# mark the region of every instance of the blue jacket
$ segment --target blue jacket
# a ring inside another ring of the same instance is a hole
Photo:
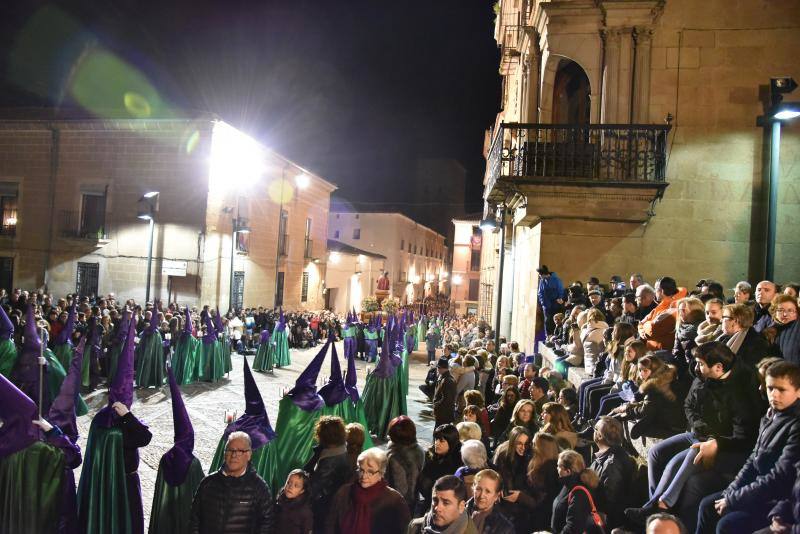
[[[796,401],[793,405],[782,411],[771,413],[772,409],[762,418],[757,443],[748,459],[731,484],[724,490],[723,494],[730,510],[742,510],[762,508],[768,504],[774,506],[778,500],[789,497],[796,474],[794,464],[800,460],[800,401]]]
[[[550,273],[549,277],[540,276],[538,291],[538,301],[540,306],[545,310],[554,309],[557,305],[556,300],[564,298],[564,288],[562,283],[558,276],[554,273]]]

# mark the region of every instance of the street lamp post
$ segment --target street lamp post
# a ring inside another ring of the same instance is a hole
[[[138,201],[138,218],[149,221],[148,256],[146,274],[146,289],[145,302],[150,302],[150,297],[152,262],[152,255],[154,236],[154,219],[158,210],[159,192],[155,191],[151,191],[144,194]]]
[[[784,94],[790,93],[797,87],[797,83],[791,77],[780,77],[770,79],[770,107],[764,116],[759,118],[760,125],[771,127],[770,145],[768,192],[766,251],[765,276],[766,280],[774,280],[775,272],[775,257],[777,230],[777,215],[778,203],[780,152],[781,129],[782,123],[800,116],[800,102],[782,102]]]

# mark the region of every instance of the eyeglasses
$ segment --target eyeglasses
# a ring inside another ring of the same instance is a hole
[[[243,455],[251,451],[250,449],[225,449],[225,454],[227,454],[233,456]]]
[[[380,474],[380,471],[378,471],[366,470],[359,467],[359,468],[355,469],[358,474],[362,474],[368,477],[376,476],[376,475]]]
[[[791,315],[796,315],[798,311],[794,308],[777,308],[776,310],[776,314]]]
[[[723,315],[721,319],[724,320],[731,320],[734,319],[730,316],[725,316]]]

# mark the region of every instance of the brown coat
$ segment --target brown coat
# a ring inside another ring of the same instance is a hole
[[[390,487],[386,487],[382,494],[373,502],[371,513],[372,525],[371,532],[375,534],[405,534],[411,517],[407,503],[400,493]],[[350,494],[353,483],[341,487],[333,497],[325,525],[325,534],[348,534],[341,530],[339,526],[341,521],[350,511],[352,507],[352,502]]]

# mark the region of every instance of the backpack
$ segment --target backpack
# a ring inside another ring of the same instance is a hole
[[[590,492],[586,487],[579,485],[570,490],[568,497],[568,504],[571,504],[573,495],[576,490],[582,490],[588,498],[591,509],[590,515],[595,528],[591,529],[592,532],[605,533],[605,521],[600,512],[598,512]]]

